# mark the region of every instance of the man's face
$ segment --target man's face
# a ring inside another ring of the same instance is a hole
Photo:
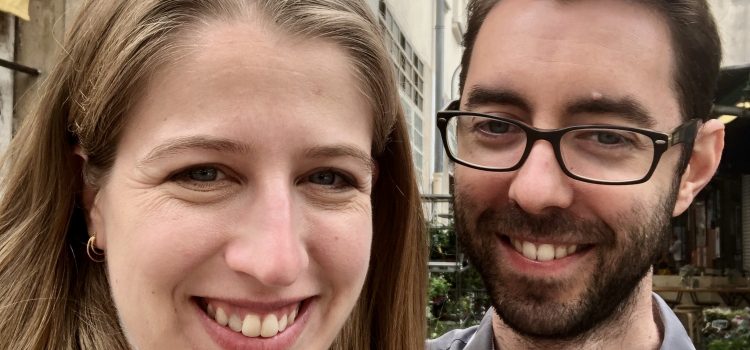
[[[460,239],[484,280],[497,311],[503,321],[519,333],[536,338],[571,338],[584,333],[624,308],[657,254],[669,238],[667,231],[679,180],[675,173],[681,147],[673,147],[663,155],[654,174],[645,184],[620,186],[589,184],[569,178],[562,172],[549,142],[538,141],[523,165],[518,171],[493,173],[457,165],[455,171],[455,210]],[[625,1],[572,1],[501,0],[492,10],[482,25],[475,44],[463,92],[461,109],[513,118],[544,130],[582,124],[601,124],[639,127],[668,132],[681,124],[677,97],[673,89],[673,56],[667,24],[651,9]]]

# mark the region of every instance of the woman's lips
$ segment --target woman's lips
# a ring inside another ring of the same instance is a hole
[[[260,337],[267,338],[272,337],[284,331],[294,323],[298,314],[302,302],[298,301],[267,311],[260,311],[218,300],[203,299],[203,303],[205,307],[204,311],[216,321],[219,325],[227,327],[233,331],[240,333],[248,337]]]
[[[308,312],[315,298],[309,298],[293,302],[269,304],[254,304],[250,306],[221,300],[195,297],[194,299],[204,325],[212,339],[222,347],[226,349],[262,349],[266,350],[287,349],[294,344],[302,331],[308,317]]]

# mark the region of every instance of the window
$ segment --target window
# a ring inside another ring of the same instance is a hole
[[[379,22],[385,38],[385,44],[395,68],[397,81],[400,87],[400,95],[413,152],[413,161],[419,181],[420,188],[422,188],[423,158],[423,122],[422,113],[424,97],[424,65],[406,36],[401,30],[392,15],[385,2],[381,0],[379,4]]]
[[[420,111],[423,107],[424,96],[423,89],[424,64],[416,53],[406,37],[403,33],[390,12],[385,2],[381,0],[379,3],[379,10],[380,14],[379,19],[380,25],[384,32],[385,40],[385,44],[398,71],[399,84]]]

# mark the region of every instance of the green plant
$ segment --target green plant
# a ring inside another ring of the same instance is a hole
[[[436,297],[445,296],[447,297],[451,286],[445,277],[441,275],[431,275],[429,279],[429,293],[430,301]]]
[[[750,309],[711,308],[704,310],[703,314],[706,324],[702,331],[704,342],[709,350],[743,350],[750,349]]]
[[[450,255],[455,254],[455,234],[452,223],[451,221],[450,224],[430,226],[429,230],[431,251],[439,254],[440,255]]]
[[[461,265],[461,270],[454,272],[434,272],[430,273],[428,289],[428,304],[425,311],[428,321],[428,336],[434,338],[456,328],[469,327],[478,324],[489,306],[489,299],[484,289],[481,278],[473,267]],[[430,240],[430,259],[434,261],[460,261],[461,256],[457,245],[454,225],[452,220],[445,220],[441,222],[431,222],[428,227],[428,232]]]

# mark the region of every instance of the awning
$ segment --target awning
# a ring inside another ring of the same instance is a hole
[[[716,94],[714,112],[714,116],[727,115],[733,115],[738,117],[726,125],[725,145],[719,171],[726,174],[733,173],[750,174],[750,105],[750,79],[750,64],[745,65],[724,67],[720,73]]]

